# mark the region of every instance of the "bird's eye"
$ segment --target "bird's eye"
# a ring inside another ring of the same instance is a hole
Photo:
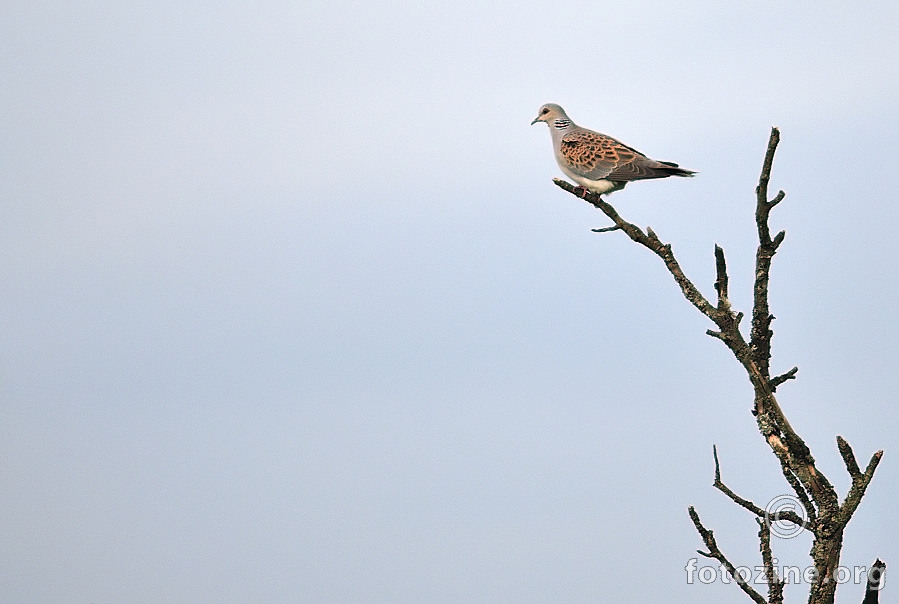
[[[547,114],[549,111],[549,109],[545,107],[544,107],[541,113],[543,114]]]

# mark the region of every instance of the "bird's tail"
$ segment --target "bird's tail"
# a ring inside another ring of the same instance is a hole
[[[661,161],[659,169],[667,173],[667,175],[673,176],[688,177],[695,176],[696,172],[679,167],[678,164],[671,162],[667,162]]]

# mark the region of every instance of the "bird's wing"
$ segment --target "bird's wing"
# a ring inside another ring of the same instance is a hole
[[[647,159],[641,153],[608,136],[585,129],[578,129],[570,132],[563,137],[560,142],[560,154],[565,161],[569,169],[580,176],[595,180],[606,178],[638,159]],[[634,178],[620,177],[615,180],[633,180]],[[627,175],[626,169],[622,174]]]
[[[693,176],[696,172],[681,168],[676,163],[655,161],[644,156],[639,156],[633,160],[614,169],[606,178],[611,181],[622,182],[635,180],[661,178],[672,176]]]
[[[628,181],[652,178],[659,176],[659,163],[644,157],[639,157],[627,163],[620,165],[608,175],[608,180],[619,181]],[[670,172],[664,172],[664,175],[670,175]]]

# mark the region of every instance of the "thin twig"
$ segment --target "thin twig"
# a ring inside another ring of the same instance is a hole
[[[744,592],[752,599],[759,604],[768,604],[765,598],[754,589],[742,576],[720,550],[717,545],[712,531],[705,528],[702,524],[699,517],[694,508],[691,505],[688,509],[690,517],[707,548],[708,552],[697,551],[699,554],[716,560],[724,566],[730,575],[737,583]]]
[[[722,312],[730,312],[730,304],[728,294],[728,285],[729,281],[727,272],[726,261],[723,249],[716,244],[714,248],[714,252],[716,263],[716,276],[715,287],[718,297],[718,310]]]
[[[720,466],[717,451],[717,447],[713,444],[713,455],[715,463],[715,478],[713,486],[724,494],[739,506],[749,511],[759,518],[769,522],[769,513],[764,509],[750,501],[741,497],[734,492],[722,482],[720,472]],[[794,512],[786,510],[784,511],[779,511],[776,520],[784,520],[795,524],[801,527],[805,527],[807,522]]]
[[[769,590],[769,596],[768,600],[769,604],[783,604],[783,598],[784,580],[779,577],[774,563],[770,540],[770,523],[756,518],[760,530],[758,534],[765,575]]]
[[[772,391],[776,391],[777,387],[782,384],[789,380],[795,379],[796,374],[798,371],[798,367],[794,367],[785,373],[774,377],[770,379],[769,385]]]
[[[836,438],[839,451],[844,461],[848,472],[853,480],[855,480],[861,477],[861,472],[854,454],[848,442],[843,437],[838,435]]]

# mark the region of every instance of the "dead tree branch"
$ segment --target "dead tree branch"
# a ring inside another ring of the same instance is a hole
[[[622,218],[615,208],[597,194],[559,179],[554,180],[556,185],[586,201],[601,211],[613,222],[612,226],[594,230],[598,232],[622,231],[633,241],[647,248],[662,260],[688,302],[715,324],[716,329],[708,329],[707,334],[722,341],[744,368],[754,391],[753,411],[759,431],[780,463],[784,476],[806,511],[809,519],[805,526],[815,535],[811,553],[818,575],[811,589],[809,604],[833,604],[836,586],[832,572],[837,569],[844,531],[872,479],[883,452],[875,452],[864,472],[859,468],[851,449],[844,439],[838,437],[838,448],[852,479],[852,485],[842,505],[832,484],[818,468],[809,448],[787,420],[775,396],[776,387],[796,378],[797,366],[773,378],[770,373],[771,345],[773,316],[770,311],[768,293],[772,260],[785,238],[785,230],[772,237],[769,225],[771,211],[786,197],[782,190],[769,200],[768,190],[775,153],[780,140],[780,130],[772,128],[756,192],[755,220],[758,239],[754,276],[752,318],[748,342],[739,328],[743,314],[733,310],[729,298],[729,281],[724,250],[716,244],[714,251],[716,274],[715,284],[716,303],[712,304],[684,273],[669,244],[662,241],[649,226],[644,230]],[[750,501],[739,497],[720,480],[720,467],[715,449],[715,486],[733,501],[759,518],[765,516],[765,511]],[[718,549],[711,532],[705,529],[691,506],[690,516],[709,550],[706,556],[717,559],[733,574],[733,567]],[[771,571],[770,525],[759,532],[763,560]],[[782,602],[783,585],[773,573],[769,577],[769,603]],[[738,577],[733,576],[748,595],[757,602],[767,601]],[[798,515],[781,513],[778,519],[802,522]]]
[[[768,519],[769,512],[750,501],[743,498],[735,493],[721,481],[720,472],[720,466],[717,451],[717,447],[713,445],[713,455],[715,463],[715,479],[712,486],[723,493],[735,503],[762,519]],[[794,512],[786,510],[778,512],[777,520],[784,520],[801,527],[807,526],[807,522]]]
[[[762,557],[766,580],[769,588],[769,595],[768,600],[769,604],[783,604],[783,596],[784,580],[778,576],[771,548],[771,536],[770,523],[765,520],[755,519],[759,526],[759,531],[758,535],[760,543],[760,549]]]
[[[766,599],[753,588],[736,568],[719,549],[714,537],[713,531],[707,529],[703,526],[697,513],[691,505],[688,510],[690,517],[706,546],[708,553],[697,549],[697,553],[705,557],[717,560],[726,569],[730,575],[747,595],[756,602],[760,604],[767,604]]]

